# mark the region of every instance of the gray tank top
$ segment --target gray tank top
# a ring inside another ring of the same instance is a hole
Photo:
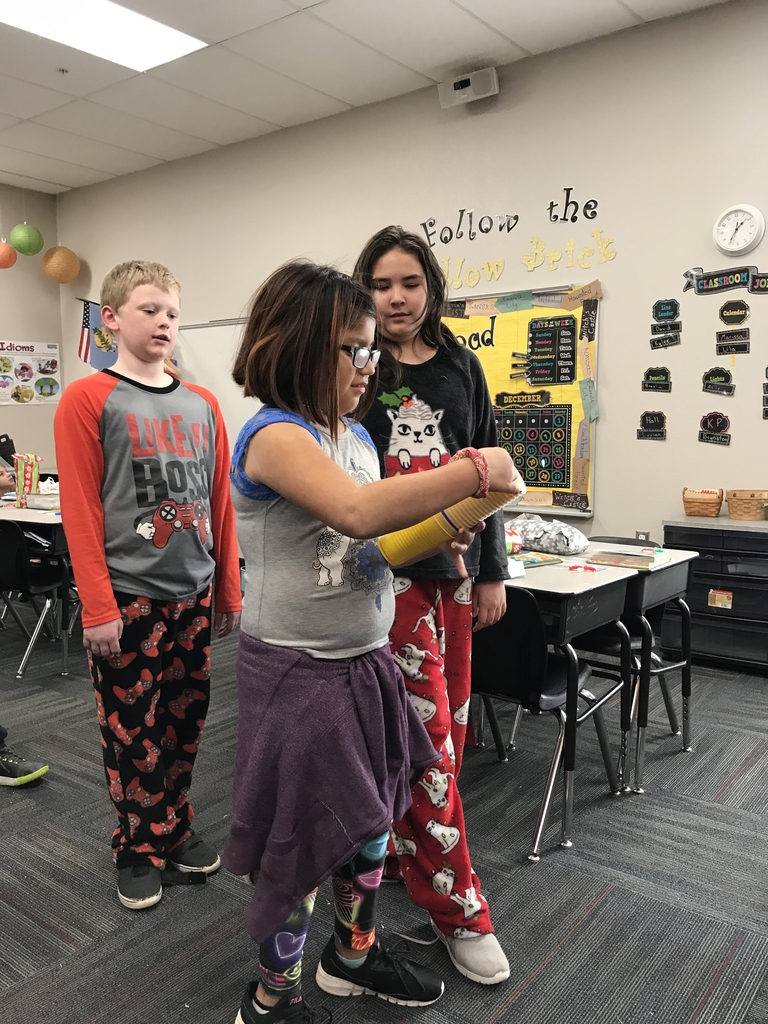
[[[344,659],[356,657],[386,645],[394,616],[393,576],[375,540],[360,540],[343,536],[272,490],[247,478],[243,469],[245,455],[252,436],[272,423],[286,422],[298,425],[310,432],[327,455],[361,485],[380,479],[378,456],[367,431],[356,421],[345,420],[347,428],[334,445],[329,432],[295,414],[264,406],[242,429],[233,451],[231,479],[239,542],[246,564],[246,588],[241,627],[246,634],[266,643],[298,649],[320,659]]]

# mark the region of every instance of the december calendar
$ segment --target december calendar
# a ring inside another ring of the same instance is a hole
[[[596,421],[598,417],[596,370],[598,312],[602,292],[598,281],[581,287],[548,293],[518,292],[449,301],[444,321],[461,343],[471,349],[479,358],[489,386],[501,445],[510,453],[529,491],[520,503],[520,509],[565,510],[588,515],[593,511],[593,458]]]

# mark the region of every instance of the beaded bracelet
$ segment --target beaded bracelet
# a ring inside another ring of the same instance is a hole
[[[484,455],[477,449],[473,447],[467,447],[460,450],[453,455],[450,461],[452,462],[460,459],[467,458],[471,459],[478,473],[479,479],[479,486],[474,495],[475,498],[485,498],[488,494],[490,482],[490,473],[487,461]]]

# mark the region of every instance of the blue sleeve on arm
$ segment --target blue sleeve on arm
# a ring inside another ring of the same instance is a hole
[[[378,455],[376,447],[368,431],[360,422],[353,419],[345,419],[345,422],[351,429],[354,435],[370,446]]]
[[[264,484],[254,482],[244,473],[243,464],[248,446],[253,436],[266,426],[274,423],[285,422],[303,427],[320,443],[320,434],[314,426],[297,414],[272,407],[264,407],[242,427],[233,449],[230,473],[230,478],[233,485],[243,496],[260,501],[271,501],[281,496]]]

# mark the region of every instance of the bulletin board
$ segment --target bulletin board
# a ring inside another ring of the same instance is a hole
[[[598,281],[582,287],[548,293],[520,292],[450,300],[443,320],[460,342],[474,351],[482,364],[492,399],[500,444],[511,454],[528,490],[519,507],[585,516],[593,515],[595,429],[598,416],[596,381],[597,332],[599,301],[603,296]]]

